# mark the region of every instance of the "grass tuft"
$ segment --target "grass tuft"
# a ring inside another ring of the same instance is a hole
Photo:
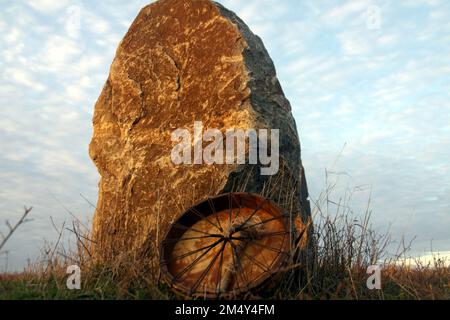
[[[354,213],[351,207],[352,192],[346,192],[343,196],[335,197],[336,182],[328,183],[328,172],[325,191],[313,202],[313,224],[306,225],[308,234],[313,250],[307,250],[307,264],[301,251],[284,271],[282,277],[266,292],[249,294],[244,298],[253,299],[280,299],[284,300],[311,299],[418,299],[450,299],[450,263],[436,254],[432,262],[427,263],[417,260],[412,263],[408,256],[410,244],[403,244],[394,255],[388,254],[387,248],[391,241],[389,233],[376,233],[371,224],[371,198],[370,194],[364,212]],[[95,244],[90,238],[90,231],[76,220],[69,229],[63,225],[58,231],[58,240],[55,244],[46,246],[43,251],[43,258],[38,263],[32,264],[22,273],[8,273],[0,274],[0,299],[129,299],[133,300],[148,299],[178,299],[160,280],[159,274],[151,273],[155,266],[149,265],[151,252],[125,253],[101,264],[92,259],[91,250]],[[382,290],[369,290],[366,285],[367,277],[367,268],[372,265],[379,265],[382,269]],[[82,290],[68,290],[66,284],[67,278],[66,267],[75,264],[80,266]],[[67,230],[72,233],[75,245],[73,250],[67,249],[59,242]],[[9,227],[8,240],[18,227]],[[293,198],[288,195],[278,199],[280,201]],[[17,226],[24,222],[28,212]],[[266,189],[276,189],[268,185]],[[264,196],[271,197],[270,193]]]

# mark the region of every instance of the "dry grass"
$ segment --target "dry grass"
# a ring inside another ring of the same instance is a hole
[[[375,299],[379,300],[390,299],[450,299],[450,262],[435,255],[432,262],[427,263],[409,258],[411,243],[406,243],[402,241],[395,253],[388,253],[388,248],[392,244],[389,232],[381,233],[375,231],[371,224],[372,211],[371,206],[371,192],[368,193],[367,206],[363,212],[355,213],[352,209],[352,197],[356,191],[362,190],[358,187],[339,196],[335,194],[339,178],[329,181],[330,172],[326,172],[326,188],[314,203],[313,209],[314,225],[313,236],[315,240],[316,250],[312,268],[302,268],[288,272],[283,285],[276,294],[277,298],[284,299]],[[381,267],[382,290],[368,290],[366,282],[369,276],[367,272],[368,266],[377,265]]]
[[[335,200],[334,196],[337,181],[329,184],[327,173],[327,187],[314,203],[313,207],[314,227],[309,233],[314,240],[308,254],[309,263],[305,264],[305,257],[301,254],[309,250],[302,250],[291,263],[280,282],[270,290],[258,295],[251,295],[252,299],[435,299],[450,299],[450,271],[448,261],[436,258],[433,263],[425,264],[418,262],[412,266],[407,259],[409,245],[403,244],[395,255],[388,255],[386,249],[390,241],[389,233],[381,234],[374,231],[370,223],[372,212],[370,206],[371,200],[369,195],[366,209],[361,213],[354,213],[351,208],[352,191]],[[58,241],[52,245],[47,245],[43,252],[43,259],[29,266],[26,271],[19,274],[0,274],[0,299],[176,299],[163,284],[157,285],[160,276],[149,271],[153,268],[147,262],[151,252],[138,252],[117,256],[111,261],[98,265],[91,256],[91,248],[96,245],[90,240],[89,229],[78,222],[73,222],[69,229],[65,225],[55,229],[58,234]],[[82,290],[67,290],[66,285],[66,266],[74,264],[79,265],[82,271]],[[366,287],[367,267],[375,264],[382,265],[382,290],[370,290]],[[70,232],[74,238],[73,249],[68,249],[60,243],[64,232]],[[285,201],[284,208],[289,197],[278,197],[278,201]],[[272,189],[269,181],[266,190]],[[265,196],[270,198],[271,194],[266,192]]]

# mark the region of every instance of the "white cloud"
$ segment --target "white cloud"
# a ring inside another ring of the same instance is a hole
[[[345,141],[352,147],[344,155],[343,169],[351,174],[355,183],[373,183],[380,192],[374,196],[374,212],[383,226],[391,214],[403,225],[412,206],[420,207],[424,203],[413,199],[427,199],[426,206],[417,209],[418,216],[432,208],[433,214],[424,214],[429,224],[415,221],[412,225],[425,241],[430,238],[430,229],[448,238],[445,227],[448,204],[448,151],[450,128],[447,124],[449,105],[449,62],[448,49],[450,25],[445,19],[449,11],[435,0],[409,1],[432,8],[407,8],[407,10],[421,10],[417,20],[406,17],[398,3],[385,0],[318,1],[314,0],[266,1],[224,0],[225,5],[237,13],[264,41],[271,53],[298,123],[311,192],[320,191],[323,168],[334,161]],[[9,186],[0,188],[0,207],[8,211],[25,203],[41,203],[40,219],[48,217],[51,204],[42,195],[42,188],[57,189],[72,200],[80,190],[90,189],[89,197],[95,202],[97,172],[87,156],[87,146],[91,137],[91,117],[94,103],[108,74],[108,68],[120,40],[141,7],[150,1],[106,2],[76,1],[29,0],[28,4],[40,13],[10,1],[0,15],[0,74],[0,117],[2,180]],[[383,9],[383,29],[367,30],[365,10],[373,3],[382,3]],[[76,24],[65,29],[68,8],[73,5],[82,7],[80,31]],[[39,237],[47,231],[45,224],[34,230],[33,237]],[[20,241],[18,249],[22,252],[26,249]],[[52,88],[43,94],[35,95],[46,88]],[[410,185],[421,185],[416,190]]]
[[[226,5],[229,9],[233,11],[249,26],[252,31],[264,40],[269,38],[272,36],[275,29],[275,24],[280,16],[287,12],[287,7],[284,2],[275,0],[251,0],[243,2],[231,1],[219,1]]]
[[[409,7],[413,7],[424,6],[424,5],[429,6],[435,6],[441,3],[441,0],[401,0],[400,3],[405,6]]]
[[[99,46],[104,47],[108,50],[112,50],[114,52],[115,50],[118,46],[122,37],[122,35],[114,33],[106,33],[108,34],[104,34],[96,40],[96,42]]]
[[[19,41],[18,43],[17,41],[14,45],[8,46],[8,48],[1,51],[4,61],[9,62],[11,62],[17,59],[20,54],[22,53],[25,46],[23,42]]]
[[[429,265],[430,267],[434,267],[436,262],[439,265],[444,265],[450,267],[450,251],[441,251],[443,252],[429,253],[412,257],[409,257],[396,262],[401,265],[404,263],[411,266],[425,266]]]
[[[370,2],[366,0],[352,0],[345,3],[346,4],[336,6],[324,14],[323,14],[321,18],[322,22],[327,23],[332,23],[332,24],[344,22],[346,20],[352,15],[364,12],[369,6]]]
[[[431,19],[438,20],[445,19],[447,17],[447,13],[443,11],[431,11],[429,15]]]
[[[3,35],[3,39],[6,43],[10,43],[9,44],[18,42],[22,37],[23,36],[22,31],[18,28],[16,28],[14,27]]]
[[[302,52],[306,51],[311,44],[315,41],[319,33],[320,29],[320,25],[318,25],[316,20],[310,21],[295,21],[289,24],[286,24],[278,38],[279,45],[283,50],[286,55],[294,55],[300,56]]]
[[[63,73],[66,68],[71,65],[71,63],[75,57],[76,57],[82,52],[82,48],[80,48],[80,44],[74,40],[57,35],[49,37],[44,45],[44,47],[39,56],[36,62],[39,67],[47,69],[48,71],[57,72]]]
[[[28,5],[37,10],[42,12],[47,13],[65,8],[70,5],[70,1],[68,0],[25,0]]]
[[[66,95],[69,99],[78,101],[83,100],[83,91],[79,86],[75,85],[70,85],[65,88]]]
[[[4,72],[4,79],[8,81],[12,81],[19,84],[26,86],[31,89],[35,91],[40,92],[47,90],[46,86],[41,83],[40,83],[35,79],[33,77],[30,73],[22,69],[16,68],[7,68]]]
[[[383,35],[378,38],[378,44],[382,46],[390,45],[395,44],[398,40],[398,36],[395,34],[385,34],[387,35]]]
[[[106,57],[97,53],[90,53],[88,54],[83,54],[80,59],[79,59],[72,64],[73,72],[78,75],[84,76],[89,75],[90,72],[95,71],[103,71],[105,67],[107,67],[108,63]]]
[[[82,16],[82,23],[86,23],[86,29],[96,34],[103,35],[103,34],[107,34],[111,29],[110,23],[104,19],[100,16],[92,13],[93,12],[87,11],[85,10]]]
[[[334,112],[334,115],[339,116],[337,117],[347,116],[351,115],[355,110],[355,108],[353,104],[349,101],[345,100],[340,104],[339,105]],[[331,100],[332,96],[328,99]]]
[[[84,76],[80,79],[80,82],[79,82],[82,87],[88,87],[92,86],[92,81],[90,77],[86,75]]]
[[[370,47],[368,36],[367,32],[351,31],[345,31],[338,35],[338,39],[341,45],[344,54],[349,55],[360,55],[364,54],[369,53]]]
[[[373,126],[368,126],[371,128],[367,130],[366,130],[360,138],[359,144],[363,147],[368,148],[370,148],[370,145],[376,143],[376,142],[380,143],[380,139],[382,144],[384,139],[388,139],[393,136],[392,131],[383,129],[382,131],[381,129]]]

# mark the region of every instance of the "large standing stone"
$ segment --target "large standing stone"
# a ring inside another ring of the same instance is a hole
[[[278,181],[278,186],[269,196],[275,199],[281,194],[293,199],[293,211],[305,222],[310,215],[307,189],[300,157],[300,144],[290,105],[284,94],[277,78],[274,66],[262,42],[237,16],[220,5],[207,0],[160,0],[143,8],[120,44],[110,70],[109,77],[95,106],[93,139],[90,145],[90,154],[101,175],[98,203],[95,215],[93,232],[96,243],[96,256],[105,259],[124,252],[130,252],[149,246],[155,249],[171,222],[186,209],[209,195],[216,195],[234,189],[244,177],[245,184],[240,183],[240,191],[262,192],[268,181]],[[283,166],[275,177],[260,176],[260,170],[247,170],[250,165],[174,165],[171,160],[171,133],[178,128],[192,128],[195,121],[202,121],[205,128],[218,128],[224,130],[228,128],[280,128],[280,153]],[[285,177],[289,172],[289,183],[280,181],[281,173]],[[288,206],[288,200],[280,204]]]

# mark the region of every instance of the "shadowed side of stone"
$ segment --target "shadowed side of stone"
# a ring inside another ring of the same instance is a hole
[[[295,210],[305,222],[310,215],[307,191],[300,156],[300,144],[290,106],[276,77],[275,68],[263,44],[236,15],[220,5],[207,0],[160,0],[142,9],[118,47],[108,79],[96,104],[93,121],[94,132],[90,147],[90,155],[100,172],[99,197],[94,219],[93,237],[96,243],[95,254],[98,259],[107,259],[121,253],[141,250],[149,245],[155,250],[169,226],[179,215],[194,204],[210,195],[215,195],[232,190],[245,174],[247,183],[238,191],[262,192],[267,181],[276,177],[261,176],[257,166],[217,164],[211,165],[175,165],[171,159],[172,148],[171,133],[178,128],[192,128],[195,121],[202,121],[205,128],[217,128],[223,131],[230,128],[243,129],[275,128],[280,130],[280,154],[283,165],[291,180],[292,190],[285,190],[279,185],[279,192],[294,191]]]

